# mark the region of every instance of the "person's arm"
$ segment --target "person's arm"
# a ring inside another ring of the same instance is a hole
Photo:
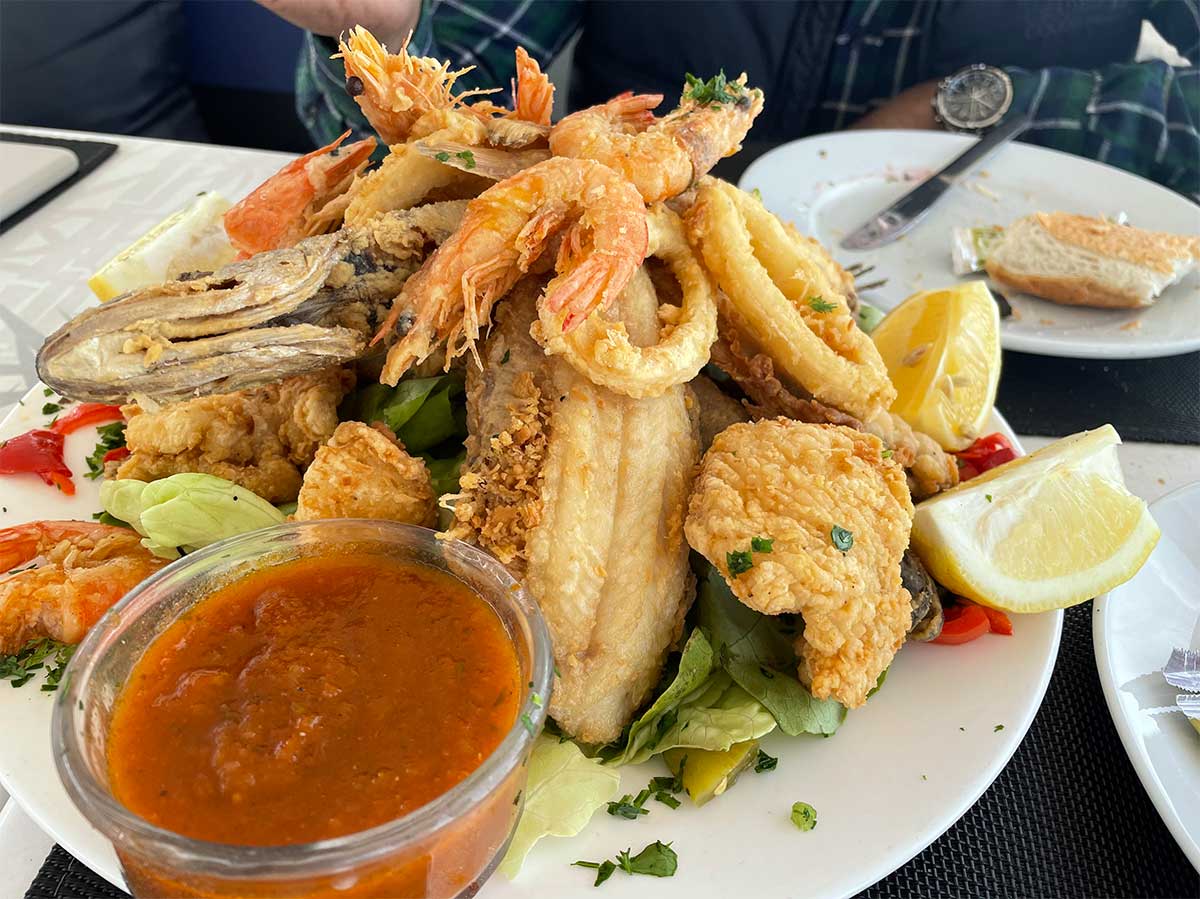
[[[399,46],[403,40],[416,26],[422,0],[296,0],[255,0],[261,5],[287,21],[309,32],[320,35],[334,37],[356,25],[364,26],[383,43],[391,47]]]
[[[507,102],[510,79],[515,75],[514,50],[520,44],[546,68],[579,27],[581,16],[580,2],[532,4],[510,0],[460,0],[452,5],[431,0],[422,0],[409,48],[411,54],[449,60],[454,67],[472,66],[476,68],[456,84],[460,87],[502,87],[504,92],[491,98],[496,102]],[[372,133],[356,103],[345,93],[345,74],[341,61],[328,58],[336,51],[336,40],[309,32],[303,42],[296,75],[298,113],[317,145],[324,145],[348,128],[358,136]],[[364,5],[373,5],[386,0],[357,0]],[[313,5],[307,0],[287,0],[306,7]],[[403,37],[397,43],[387,42],[390,50],[398,49]]]

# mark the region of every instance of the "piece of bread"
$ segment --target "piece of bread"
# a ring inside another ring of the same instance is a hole
[[[1147,231],[1098,219],[1064,213],[1037,213],[1014,222],[1005,230],[1003,238],[990,252],[986,264],[987,274],[998,284],[1063,304],[1102,307],[1142,307],[1150,305],[1166,289],[1200,265],[1200,237]]]

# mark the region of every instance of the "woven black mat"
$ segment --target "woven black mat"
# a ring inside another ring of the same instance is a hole
[[[909,899],[913,897],[1158,897],[1200,897],[1200,880],[1158,816],[1126,756],[1110,718],[1097,675],[1092,646],[1092,603],[1067,610],[1061,649],[1047,695],[1031,729],[1007,767],[979,801],[949,831],[909,863],[860,895],[866,899]],[[26,899],[121,899],[125,896],[56,846],[26,894]],[[944,764],[961,765],[965,761],[947,754]],[[884,809],[881,813],[903,815],[904,809]]]

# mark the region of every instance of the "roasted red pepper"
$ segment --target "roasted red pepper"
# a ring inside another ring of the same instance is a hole
[[[1016,453],[1006,437],[998,432],[978,439],[964,450],[953,454],[958,461],[960,482],[965,481],[1016,458]]]
[[[97,403],[81,403],[74,406],[49,425],[51,430],[63,435],[69,434],[84,427],[122,418],[120,406]]]
[[[120,460],[129,456],[132,452],[126,447],[122,446],[107,451],[102,458],[102,464],[106,464],[111,461]]]
[[[0,474],[30,473],[38,475],[48,485],[56,486],[67,495],[74,495],[75,491],[70,468],[66,465],[63,455],[64,436],[55,430],[34,429],[4,442],[0,447]]]
[[[989,632],[990,626],[988,618],[981,607],[971,604],[949,606],[944,609],[944,623],[940,634],[931,642],[949,645],[956,645],[969,642]]]
[[[1009,636],[1013,634],[1013,628],[1012,623],[1007,614],[1002,611],[983,606],[980,607],[988,618],[991,633]]]

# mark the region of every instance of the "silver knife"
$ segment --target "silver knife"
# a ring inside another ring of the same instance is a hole
[[[1029,124],[1028,118],[1020,117],[992,130],[941,170],[923,182],[895,203],[879,213],[842,240],[840,244],[842,249],[858,251],[874,249],[892,242],[918,224],[938,199],[975,165],[1021,133]]]

